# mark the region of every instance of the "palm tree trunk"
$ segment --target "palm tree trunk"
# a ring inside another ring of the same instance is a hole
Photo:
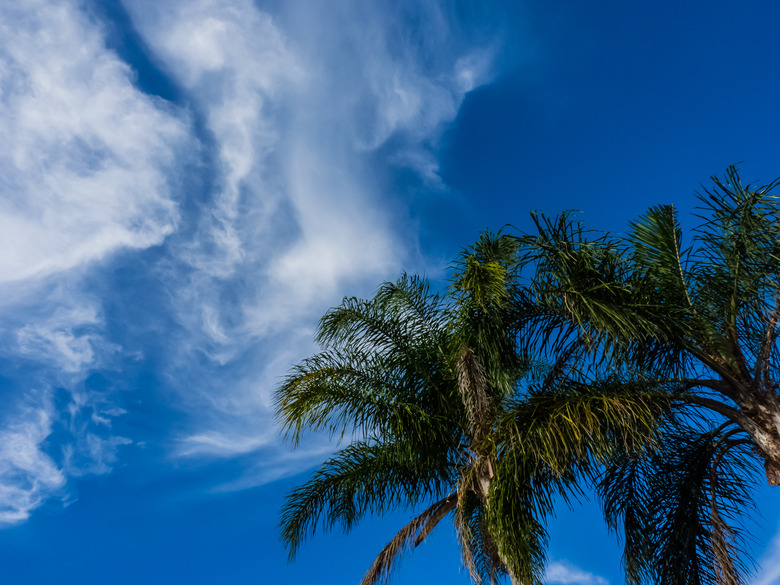
[[[773,391],[758,391],[740,391],[733,399],[739,407],[739,414],[735,421],[747,432],[764,462],[767,482],[771,486],[780,486],[780,395]]]

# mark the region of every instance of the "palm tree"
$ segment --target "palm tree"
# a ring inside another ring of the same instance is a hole
[[[283,431],[295,446],[305,431],[323,431],[347,443],[286,499],[281,518],[282,537],[293,557],[303,540],[322,528],[350,528],[367,515],[384,513],[392,509],[423,508],[381,551],[362,581],[367,585],[387,576],[402,551],[419,545],[446,516],[452,517],[462,546],[463,558],[475,582],[493,583],[507,575],[512,583],[540,584],[545,563],[546,521],[558,496],[566,500],[577,493],[577,481],[594,475],[595,468],[620,453],[637,453],[653,443],[670,400],[653,389],[645,391],[625,384],[600,384],[597,392],[569,375],[566,383],[550,384],[560,374],[556,369],[518,355],[516,339],[524,318],[515,311],[517,239],[486,234],[457,261],[451,289],[446,295],[433,294],[424,280],[410,276],[382,286],[372,300],[346,299],[322,318],[317,337],[324,350],[298,364],[276,394],[277,413]]]
[[[520,263],[531,272],[524,293],[516,300],[527,320],[519,327],[521,352],[566,357],[559,364],[574,371],[593,370],[613,372],[620,378],[665,393],[674,412],[658,423],[662,438],[656,449],[620,453],[607,463],[598,488],[609,525],[623,528],[628,581],[638,583],[646,577],[663,584],[740,583],[745,571],[740,562],[741,535],[738,518],[750,504],[747,479],[756,463],[763,464],[767,483],[780,485],[780,369],[777,340],[780,315],[780,208],[771,191],[778,181],[762,187],[742,186],[736,169],[730,166],[724,182],[713,176],[714,186],[701,195],[701,222],[686,248],[673,206],[655,206],[632,224],[630,233],[622,238],[587,231],[567,213],[552,219],[534,215],[537,232],[520,236]]]

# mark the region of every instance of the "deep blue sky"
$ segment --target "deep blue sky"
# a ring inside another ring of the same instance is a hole
[[[529,211],[580,210],[587,225],[619,232],[650,205],[674,202],[687,226],[696,203],[694,192],[737,162],[745,180],[762,183],[780,176],[776,137],[780,132],[780,47],[776,41],[780,4],[765,2],[483,2],[410,1],[222,0],[31,0],[0,5],[0,239],[0,540],[0,563],[6,583],[357,583],[385,542],[410,518],[413,510],[366,522],[351,534],[319,534],[288,564],[275,527],[282,499],[332,447],[316,436],[295,453],[279,440],[272,418],[270,396],[289,366],[316,349],[310,337],[319,315],[346,295],[367,295],[405,269],[444,284],[449,262],[485,228],[528,227]],[[562,511],[551,527],[550,585],[620,584],[620,548],[605,531],[594,503]],[[394,583],[466,582],[453,529],[443,524],[429,541],[404,559]],[[755,554],[761,562],[754,585],[780,581],[780,517],[776,497],[759,478]]]

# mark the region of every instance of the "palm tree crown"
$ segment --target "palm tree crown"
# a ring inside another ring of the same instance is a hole
[[[566,367],[573,369],[603,368],[632,383],[651,386],[666,394],[674,414],[659,422],[662,439],[653,451],[621,454],[609,462],[599,484],[608,523],[623,527],[628,580],[636,583],[647,577],[661,584],[741,583],[739,515],[750,505],[747,477],[757,461],[763,464],[769,485],[780,485],[780,373],[777,340],[780,311],[780,215],[772,184],[756,188],[742,185],[733,166],[724,181],[714,178],[714,187],[701,195],[701,222],[686,248],[673,206],[655,206],[631,225],[631,231],[624,239],[587,231],[567,214],[550,219],[535,215],[536,233],[519,236],[521,263],[531,274],[520,302],[528,318],[520,329],[522,352],[566,356]]]
[[[619,384],[597,386],[598,392],[569,374],[566,383],[551,384],[561,372],[517,353],[517,335],[524,318],[517,312],[516,266],[518,243],[516,238],[486,234],[457,261],[452,286],[447,296],[433,294],[422,279],[405,276],[395,283],[385,283],[371,300],[346,299],[322,318],[317,338],[324,351],[299,363],[276,394],[277,413],[285,434],[295,444],[305,430],[326,431],[348,443],[289,496],[282,512],[282,535],[291,553],[320,527],[328,529],[338,525],[348,530],[368,514],[381,514],[393,508],[425,508],[384,547],[363,579],[365,585],[388,576],[393,562],[404,549],[418,545],[446,515],[453,518],[462,547],[464,561],[476,582],[494,582],[507,574],[513,583],[541,583],[546,537],[544,524],[557,495],[565,499],[575,492],[577,478],[592,477],[597,466],[620,453],[635,453],[653,442],[669,399],[654,390],[645,392]]]

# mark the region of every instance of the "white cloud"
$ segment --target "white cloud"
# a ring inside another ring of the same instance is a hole
[[[547,566],[544,581],[549,585],[609,585],[608,581],[604,578],[585,571],[568,563],[562,562],[552,562]]]
[[[99,322],[95,306],[66,307],[59,306],[52,317],[42,322],[26,325],[17,331],[18,348],[21,354],[39,361],[49,362],[66,373],[79,373],[93,364],[95,358],[94,345],[97,336],[86,333],[78,334],[73,331],[77,328],[97,325]]]
[[[27,519],[33,510],[42,504],[44,500],[58,492],[65,485],[65,474],[43,450],[43,443],[51,431],[49,406],[39,408],[25,408],[15,414],[13,423],[0,430],[0,527],[16,524]]]
[[[112,423],[127,412],[115,404],[111,392],[89,389],[85,382],[91,372],[115,368],[119,348],[105,340],[103,319],[95,300],[82,293],[80,298],[74,298],[72,284],[66,284],[67,278],[60,278],[57,286],[52,287],[43,281],[24,287],[30,298],[4,304],[0,319],[15,334],[3,337],[4,358],[11,360],[28,372],[30,368],[36,373],[19,380],[22,391],[20,395],[9,394],[5,400],[6,411],[0,425],[0,496],[0,525],[23,520],[48,497],[57,494],[65,496],[68,478],[110,472],[118,458],[118,447],[132,442],[129,438],[113,435]],[[48,440],[54,428],[59,436],[53,441]],[[57,410],[54,405],[54,394],[58,394]]]
[[[143,356],[143,347],[126,348],[123,339],[109,339],[106,308],[119,297],[103,274],[116,250],[164,245],[146,281],[170,301],[170,319],[155,324],[154,335],[169,339],[160,380],[166,399],[190,418],[170,447],[175,457],[218,458],[274,451],[225,489],[240,489],[300,470],[332,446],[317,443],[288,458],[275,451],[271,393],[290,365],[312,350],[311,329],[318,316],[345,294],[369,294],[383,278],[393,278],[416,245],[413,227],[400,224],[406,214],[376,170],[400,165],[411,168],[439,187],[434,146],[445,125],[455,117],[465,93],[483,81],[489,68],[490,51],[452,45],[446,15],[435,2],[369,10],[360,1],[279,3],[273,15],[250,0],[126,0],[124,4],[151,59],[177,87],[188,112],[140,91],[131,68],[107,48],[98,20],[83,13],[79,1],[31,1],[0,6],[0,133],[15,138],[0,144],[0,267],[2,340],[7,356],[35,366],[41,388],[66,387],[60,413],[47,403],[37,404],[38,418],[17,413],[0,422],[0,433],[27,455],[1,457],[0,496],[7,522],[19,521],[76,475],[108,473],[132,438],[118,436],[112,421],[124,414],[109,390],[88,389],[88,375]],[[195,194],[182,191],[183,168],[197,157],[209,175]],[[412,40],[397,36],[411,10],[424,24]],[[147,304],[146,290],[120,297]],[[59,453],[46,443],[53,424]],[[114,305],[114,315],[135,315]],[[8,398],[18,408],[28,397]]]
[[[185,457],[196,456],[228,457],[251,452],[269,444],[273,438],[273,433],[255,437],[241,435],[237,437],[232,437],[220,432],[208,432],[203,434],[189,436],[182,440],[177,455]]]
[[[78,1],[31,0],[20,3],[0,3],[0,135],[8,138],[0,143],[0,284],[3,290],[0,312],[4,358],[35,373],[16,380],[20,395],[4,396],[4,419],[0,421],[0,525],[22,521],[46,498],[63,490],[69,476],[108,472],[117,461],[117,449],[131,440],[111,434],[111,421],[125,412],[112,402],[111,393],[86,389],[85,380],[95,369],[114,367],[119,347],[106,339],[101,297],[87,290],[89,269],[118,249],[142,249],[162,243],[180,224],[177,190],[183,164],[194,146],[185,115],[162,100],[143,93],[135,85],[135,73],[106,46],[102,30]],[[57,402],[64,409],[57,412],[51,402],[55,387],[65,388],[68,397]],[[61,434],[51,446],[47,443],[54,424]]]
[[[185,331],[170,362],[180,408],[192,415],[191,426],[173,448],[178,455],[238,455],[265,445],[256,430],[273,427],[269,396],[291,364],[311,350],[311,328],[319,316],[345,294],[370,294],[382,279],[394,278],[415,246],[413,228],[397,224],[403,215],[377,176],[375,153],[395,140],[381,164],[412,167],[432,185],[441,186],[431,146],[455,116],[466,92],[488,79],[491,51],[484,47],[455,47],[445,12],[435,3],[367,7],[356,1],[282,3],[274,15],[248,0],[155,1],[125,0],[125,6],[148,49],[185,91],[214,146],[215,188],[199,212],[192,238],[175,238],[174,255],[163,276],[174,299],[177,321]],[[411,13],[423,23],[412,40],[397,34]]]
[[[73,3],[32,0],[21,3],[1,3],[0,14],[0,135],[13,138],[0,142],[0,245],[4,251],[0,259],[0,282],[15,281],[67,269],[105,256],[119,247],[143,248],[160,243],[175,227],[179,217],[166,173],[170,173],[186,137],[186,125],[169,107],[134,88],[132,71],[107,48],[100,33]]]
[[[87,430],[86,425],[74,434],[75,442],[64,445],[62,469],[71,477],[78,477],[86,475],[103,475],[108,473],[112,470],[118,459],[118,446],[133,444],[129,438],[118,436],[103,437]]]
[[[278,130],[272,121],[273,100],[284,87],[299,75],[298,66],[286,46],[286,39],[269,15],[256,9],[250,0],[215,1],[209,0],[159,2],[139,0],[125,4],[140,32],[173,77],[186,88],[190,97],[201,112],[216,143],[221,174],[209,210],[202,215],[198,236],[181,251],[186,260],[201,271],[216,277],[229,277],[244,258],[244,240],[238,226],[243,189],[261,189],[264,179],[260,172],[267,156],[276,148]],[[273,193],[263,190],[264,200],[254,200],[262,207],[273,207]]]

